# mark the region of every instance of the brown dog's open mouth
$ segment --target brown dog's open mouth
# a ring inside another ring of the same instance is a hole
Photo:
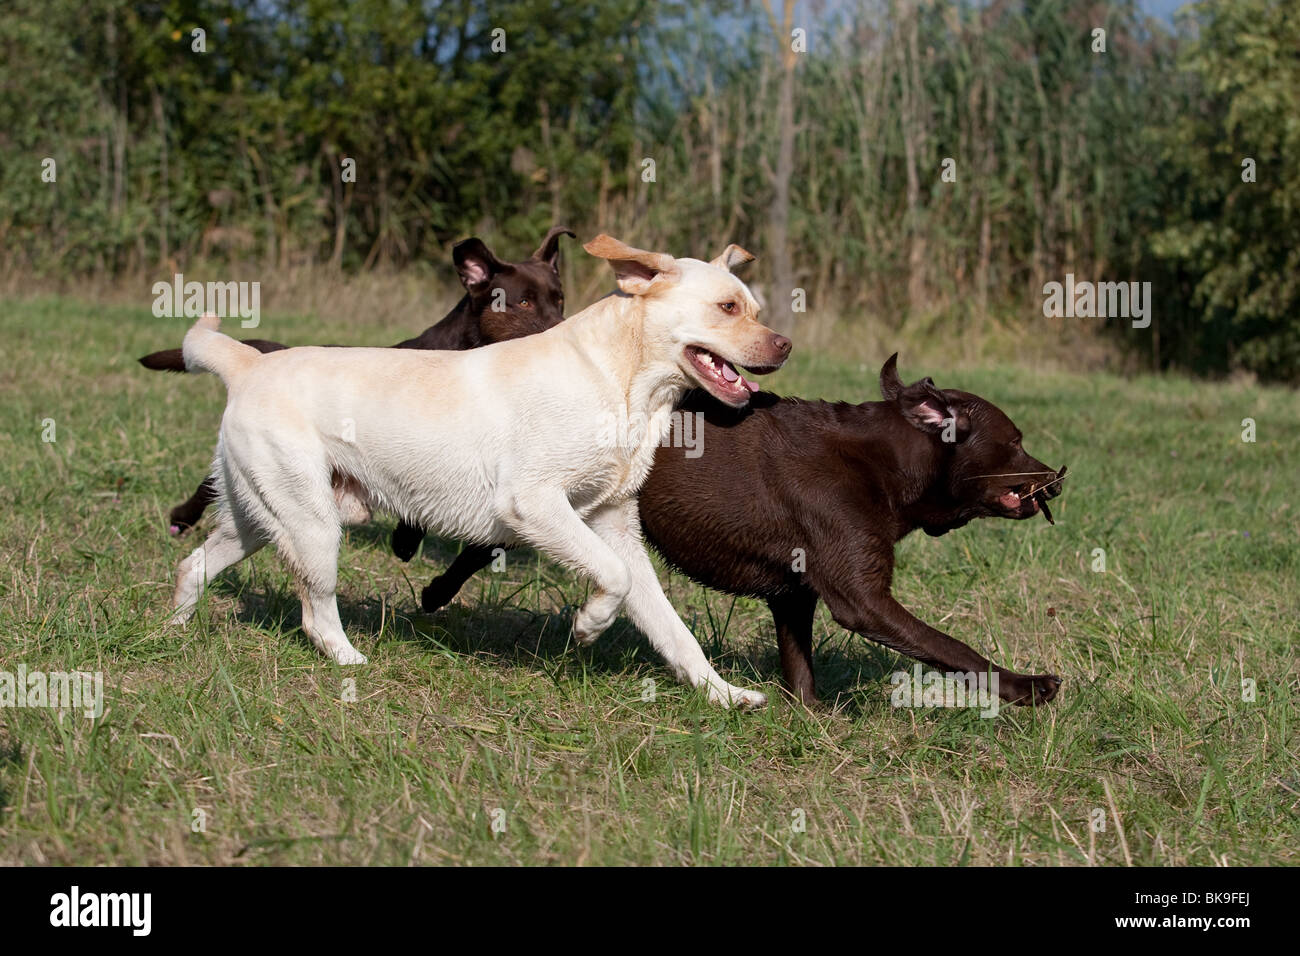
[[[1045,473],[1043,477],[1032,480],[999,496],[997,500],[998,505],[1014,517],[1023,518],[1031,517],[1041,511],[1050,524],[1056,524],[1047,500],[1060,494],[1060,485],[1066,476],[1067,469],[1064,465],[1057,473]]]
[[[744,405],[752,394],[761,390],[757,384],[748,380],[738,372],[733,364],[701,346],[686,346],[685,352],[702,384],[718,399],[734,405]],[[751,368],[752,374],[765,374],[775,370],[774,368]]]
[[[999,505],[1008,512],[1020,512],[1026,505],[1026,498],[1028,498],[1027,504],[1032,510],[1036,510],[1036,502],[1030,497],[1021,495],[1018,491],[1012,490],[1001,495],[997,500]]]

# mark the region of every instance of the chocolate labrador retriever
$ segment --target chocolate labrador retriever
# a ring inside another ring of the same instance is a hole
[[[395,348],[433,350],[469,350],[483,345],[530,335],[553,327],[563,319],[564,298],[559,273],[560,236],[576,236],[568,227],[554,226],[528,260],[511,263],[500,261],[482,240],[470,237],[453,246],[453,261],[466,294],[442,320],[415,337],[396,344]],[[211,478],[205,479],[190,498],[172,509],[169,516],[171,534],[181,535],[194,526],[217,496]],[[180,347],[156,352],[139,359],[140,364],[153,370],[182,372],[186,370]],[[264,339],[241,340],[263,353],[286,349],[286,345]]]
[[[838,624],[945,672],[996,672],[1000,697],[1017,705],[1042,704],[1054,699],[1062,680],[1053,674],[1026,675],[999,667],[965,644],[920,621],[893,598],[891,590],[895,543],[918,527],[936,537],[979,517],[1029,518],[1041,512],[1051,521],[1048,500],[1058,495],[1066,469],[1053,470],[1024,451],[1018,427],[991,402],[964,391],[938,388],[928,377],[905,387],[897,374],[895,354],[881,368],[882,401],[855,405],[755,395],[746,409],[730,410],[696,391],[680,407],[704,415],[701,456],[688,458],[680,448],[661,446],[638,502],[644,535],[667,561],[704,585],[729,593],[764,598],[774,616],[785,683],[808,706],[816,702],[812,660],[812,626],[817,601],[824,600]],[[450,600],[470,576],[492,560],[492,548],[466,547],[444,574],[434,579],[421,597],[424,610],[433,611]]]

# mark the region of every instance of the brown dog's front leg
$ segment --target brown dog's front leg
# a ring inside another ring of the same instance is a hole
[[[999,696],[1006,701],[1022,705],[1045,704],[1056,696],[1062,679],[1052,674],[1026,675],[1011,671],[994,664],[967,645],[922,622],[910,613],[887,592],[875,590],[851,594],[822,594],[836,621],[849,630],[863,634],[892,649],[945,672],[997,673]]]
[[[199,486],[189,499],[173,508],[169,514],[170,533],[174,535],[183,535],[198,523],[206,509],[216,498],[215,480],[209,475]]]
[[[494,549],[501,546],[466,545],[444,573],[434,578],[421,594],[421,606],[424,611],[431,613],[446,605],[473,575],[492,562]]]
[[[408,562],[418,549],[425,535],[424,530],[413,526],[402,520],[393,531],[390,542],[394,554],[403,562]]]
[[[817,703],[812,661],[812,628],[814,614],[818,598],[815,593],[802,589],[793,593],[771,598],[767,602],[774,618],[784,680],[788,689],[806,706],[811,707]]]

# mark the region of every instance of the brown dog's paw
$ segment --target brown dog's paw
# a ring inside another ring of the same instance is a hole
[[[1049,674],[1039,675],[1018,675],[1012,685],[1006,688],[1008,692],[1002,696],[1008,701],[1018,706],[1027,706],[1042,705],[1050,702],[1056,697],[1062,682],[1060,676]]]
[[[199,517],[179,507],[172,510],[169,516],[169,534],[173,536],[183,536],[191,530],[197,524]]]
[[[444,576],[438,576],[433,579],[429,585],[421,591],[421,609],[427,613],[434,613],[451,602],[458,590],[450,589],[444,580]]]
[[[423,529],[415,528],[403,522],[397,525],[391,536],[390,544],[395,555],[403,562],[407,562],[413,557],[425,537]]]

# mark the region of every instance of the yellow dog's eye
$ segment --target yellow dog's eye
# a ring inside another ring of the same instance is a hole
[[[733,314],[736,312],[737,306],[734,301],[726,301],[728,302],[719,303],[719,307],[725,312],[729,314]]]

